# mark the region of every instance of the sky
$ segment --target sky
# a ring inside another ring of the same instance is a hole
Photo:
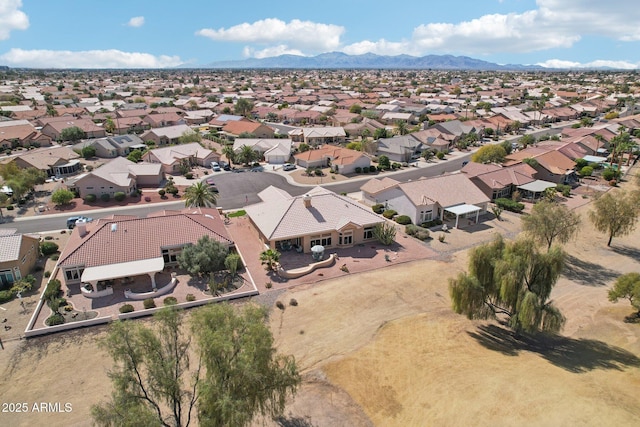
[[[112,0],[107,2],[91,0],[0,0],[0,65],[34,68],[170,68],[180,66],[201,66],[217,61],[267,57],[288,54],[312,56],[327,52],[343,52],[349,54],[410,55],[449,54],[466,56],[500,64],[535,64],[550,67],[572,68],[605,66],[626,69],[640,69],[640,8],[636,0],[405,0],[398,2],[383,0],[287,0],[227,2],[204,0]]]

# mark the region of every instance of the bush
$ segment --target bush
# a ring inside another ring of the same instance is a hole
[[[15,296],[16,295],[13,291],[9,290],[3,290],[1,291],[0,292],[0,303],[4,303],[12,300]]]
[[[156,306],[156,305],[153,299],[154,298],[148,298],[143,301],[143,305],[145,309],[149,309],[157,307]]]
[[[405,227],[405,233],[408,235],[416,238],[423,241],[428,240],[430,237],[430,233],[428,229],[416,225],[410,224]]]
[[[382,214],[385,218],[390,219],[397,215],[397,211],[396,211],[392,209],[387,209],[389,210],[385,210]]]
[[[44,240],[53,240],[53,236],[48,236],[50,235],[46,236],[45,235]]]
[[[64,324],[65,323],[63,315],[59,313],[55,313],[45,320],[45,324],[48,326],[52,326]]]
[[[558,184],[556,187],[556,190],[561,193],[564,197],[569,197],[571,189],[571,186],[562,184]]]
[[[89,194],[84,197],[84,201],[88,203],[92,203],[96,201],[97,199],[96,195],[94,194]]]
[[[445,156],[444,152],[438,151],[436,154],[437,159],[441,160],[444,159]]]
[[[394,162],[391,164],[391,168],[394,170],[399,169],[401,166],[401,164],[396,162]]]
[[[167,192],[163,189],[159,189],[161,190],[158,190],[158,194],[162,197],[164,197],[166,193]]]
[[[356,167],[355,170],[355,172],[359,174],[362,173],[362,167]]]
[[[400,215],[394,218],[394,219],[398,224],[403,225],[411,224],[412,222],[410,217],[406,215]]]
[[[577,169],[579,170],[586,166],[588,166],[589,162],[586,160],[582,158],[579,158],[575,160],[576,166]]]
[[[375,173],[377,169],[376,170],[376,166],[372,165],[370,166],[369,167],[369,172],[374,173]]]
[[[51,255],[57,252],[59,248],[57,244],[53,242],[47,241],[40,243],[40,252],[45,256]]]
[[[193,179],[194,176],[192,172],[189,172],[185,174],[185,178],[190,180]]]
[[[382,204],[376,204],[372,206],[372,210],[377,214],[381,214],[384,210],[384,205]]]
[[[441,220],[438,218],[436,218],[436,219],[422,223],[421,226],[424,228],[430,228],[435,226],[442,225],[442,220]]]
[[[177,300],[175,297],[169,296],[164,299],[163,302],[165,306],[176,305],[178,301]]]
[[[370,172],[370,168],[366,167],[365,166],[362,170],[362,171],[364,174],[368,174]]]
[[[14,206],[12,205],[7,205],[6,208],[9,212],[10,211],[14,210]]]
[[[266,283],[265,284],[265,288],[270,289],[274,286],[273,285],[272,282],[268,282]]]
[[[607,181],[609,181],[615,178],[616,178],[616,173],[613,169],[607,168],[602,173],[602,178]]]
[[[589,166],[584,166],[586,167],[581,168],[579,172],[579,175],[583,177],[590,176],[593,174],[593,167]]]
[[[298,303],[296,299],[292,298],[289,303],[292,306],[298,306]]]
[[[61,292],[61,283],[58,279],[53,279],[48,282],[46,286],[45,290],[43,294],[43,299],[46,300],[51,300],[57,297]]]
[[[319,168],[316,168],[314,172],[316,176],[321,176],[323,175],[323,171]]]
[[[56,261],[58,260],[60,255],[56,253],[57,254],[53,254],[50,258],[51,260]]]
[[[617,184],[617,180],[613,179],[614,180],[610,180],[609,183],[610,186],[615,187]]]
[[[500,208],[513,212],[520,213],[524,208],[524,204],[515,201],[510,199],[504,198],[499,198],[495,200],[495,204]]]
[[[100,199],[104,202],[108,202],[110,199],[110,195],[106,193],[103,193],[100,197]]]
[[[281,310],[284,310],[285,308],[284,304],[280,301],[277,301],[275,305],[277,305],[275,306]]]
[[[51,272],[50,271],[46,271],[44,274],[45,279],[46,278],[49,278],[51,276]]]
[[[123,201],[126,198],[126,194],[123,192],[116,192],[114,196],[114,199],[119,202]]]
[[[135,311],[133,305],[129,304],[125,304],[119,308],[119,312],[122,313],[127,313]]]
[[[196,300],[196,299],[195,295],[191,294],[187,294],[186,297],[186,301],[191,302]]]
[[[438,240],[442,243],[444,243],[446,238],[446,235],[443,233],[438,236]]]

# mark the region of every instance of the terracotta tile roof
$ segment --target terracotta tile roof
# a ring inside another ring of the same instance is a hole
[[[190,209],[179,212],[168,212],[164,215],[155,215],[144,218],[121,216],[110,218],[103,218],[86,226],[88,234],[81,238],[78,227],[75,228],[60,258],[60,266],[82,265],[89,267],[162,257],[161,248],[196,243],[199,238],[206,235],[227,245],[234,245],[227,232],[217,209],[202,209]]]

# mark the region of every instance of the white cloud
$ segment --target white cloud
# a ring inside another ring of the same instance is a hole
[[[128,21],[127,26],[134,27],[136,28],[139,27],[143,26],[145,22],[145,20],[144,16],[136,16],[138,17],[133,17]]]
[[[411,54],[418,55],[421,53],[415,50],[411,44],[407,42],[390,42],[384,39],[382,39],[376,42],[367,41],[367,40],[359,42],[346,46],[342,50],[343,52],[348,54],[355,55],[365,54],[370,52],[382,55],[388,55]]]
[[[170,56],[164,55],[156,56],[148,53],[126,52],[116,50],[66,51],[42,50],[26,50],[14,48],[0,56],[0,61],[10,66],[36,68],[88,68],[92,69],[101,68],[161,68],[174,67],[184,63],[178,56]]]
[[[260,50],[256,50],[250,46],[246,46],[243,50],[243,54],[245,57],[262,58],[272,57],[287,54],[292,55],[305,56],[302,51],[296,49],[292,49],[285,45],[279,45],[270,47]]]
[[[537,65],[548,68],[567,68],[571,69],[586,68],[602,68],[606,67],[616,69],[624,69],[628,70],[640,68],[640,63],[633,63],[626,61],[602,60],[597,60],[585,63],[556,59],[552,59],[536,64]]]
[[[9,38],[12,30],[26,30],[29,26],[29,20],[27,15],[19,9],[22,7],[22,0],[2,0],[0,3],[0,40],[5,40]]]
[[[289,49],[296,49],[320,52],[335,50],[340,47],[340,38],[345,31],[344,27],[330,24],[325,24],[295,19],[288,23],[276,18],[270,18],[250,23],[244,23],[225,29],[202,29],[196,32],[196,35],[207,37],[215,41],[224,41],[250,43],[261,45],[285,45]]]

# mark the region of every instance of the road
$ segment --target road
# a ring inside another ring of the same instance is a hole
[[[311,187],[291,184],[281,174],[266,172],[244,172],[242,173],[223,173],[214,175],[215,182],[220,192],[217,205],[225,209],[238,209],[247,205],[260,202],[258,193],[269,186],[273,185],[286,191],[292,195],[297,196],[305,193]],[[15,228],[21,233],[34,233],[58,230],[66,228],[66,217],[81,214],[76,212],[72,213],[67,213],[18,218],[6,216],[4,222],[0,225],[0,229]],[[427,166],[412,168],[386,176],[390,176],[399,181],[415,180],[421,177],[428,177],[458,170],[462,167],[462,163],[469,160],[471,154],[466,154],[447,161],[434,161]],[[112,208],[87,211],[83,214],[92,218],[97,219],[117,214],[145,216],[152,212],[162,209],[180,209],[185,206],[181,201],[150,205]],[[356,178],[340,183],[323,184],[323,186],[337,193],[348,193],[357,192],[363,184],[374,176],[363,175],[362,178]]]

